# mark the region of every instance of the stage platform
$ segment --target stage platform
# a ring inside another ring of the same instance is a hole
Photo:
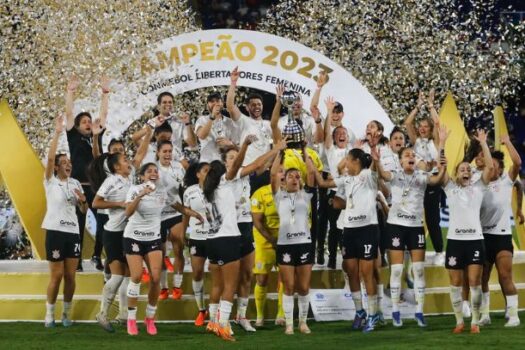
[[[44,261],[0,261],[0,320],[9,321],[41,321],[44,317],[45,311],[46,289],[48,281],[48,263]],[[72,311],[72,319],[79,321],[93,321],[99,309],[100,296],[103,286],[103,274],[93,268],[89,261],[84,260],[84,272],[77,274],[77,284]],[[448,275],[444,267],[431,264],[433,253],[427,253],[427,262],[425,268],[427,288],[426,293],[425,314],[443,314],[452,312],[448,291]],[[191,272],[187,263],[183,283],[184,294],[181,300],[169,300],[159,301],[157,317],[161,321],[191,321],[195,318],[197,311],[191,288]],[[333,270],[315,264],[311,284],[311,289],[340,289],[345,287],[345,280],[342,270]],[[520,308],[525,308],[525,252],[516,252],[514,259],[514,278],[519,291]],[[499,286],[495,269],[490,280],[491,298],[491,310],[503,310],[506,305]],[[277,282],[277,272],[271,272],[266,309],[269,320],[275,315],[277,306],[276,286]],[[382,268],[381,277],[385,287],[384,309],[388,310],[390,305],[389,292],[386,288],[389,280],[389,268]],[[147,285],[142,285],[139,301],[139,319],[143,317],[146,300]],[[248,318],[255,318],[255,305],[251,295],[248,312]],[[210,287],[207,273],[204,286],[206,297]],[[57,319],[59,319],[62,298],[60,294],[57,309]],[[116,316],[118,301],[115,301],[111,317]],[[168,274],[170,288],[172,281],[172,274]]]

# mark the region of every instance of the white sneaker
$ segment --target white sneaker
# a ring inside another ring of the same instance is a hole
[[[520,319],[516,316],[514,317],[510,317],[508,321],[505,323],[504,327],[516,327],[520,325]]]
[[[469,302],[464,300],[463,303],[462,309],[463,317],[466,318],[470,318],[471,316],[471,311]]]
[[[293,335],[294,333],[293,325],[287,325],[285,329],[285,334],[288,335]]]
[[[443,252],[438,252],[440,253],[436,253],[433,260],[433,264],[439,266],[444,266],[445,264],[445,253]]]
[[[480,326],[484,326],[489,325],[491,324],[491,320],[490,315],[489,313],[482,313],[480,320],[478,323]]]
[[[238,318],[236,321],[237,324],[246,331],[249,332],[256,332],[256,330],[251,324],[249,320],[245,318]]]
[[[311,332],[311,331],[308,326],[306,322],[300,322],[298,327],[300,332],[304,334],[310,334]]]

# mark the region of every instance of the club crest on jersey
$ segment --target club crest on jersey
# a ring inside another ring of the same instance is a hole
[[[57,248],[57,250],[53,250],[52,253],[52,258],[55,259],[59,259],[60,257],[60,252]]]
[[[140,250],[140,249],[137,243],[132,243],[131,248],[133,252],[139,252]]]
[[[451,266],[455,266],[457,264],[456,257],[452,256],[451,255],[448,259],[448,265]]]
[[[291,262],[291,258],[289,254],[288,253],[284,253],[283,256],[282,261],[283,259],[283,262],[287,263]]]
[[[395,247],[399,247],[400,245],[400,239],[397,237],[396,237],[392,239],[392,246]]]

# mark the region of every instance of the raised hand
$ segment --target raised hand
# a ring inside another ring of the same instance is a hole
[[[109,93],[110,91],[110,78],[104,75],[101,78],[100,83],[101,89],[103,93]]]
[[[72,74],[69,79],[67,85],[67,87],[68,91],[72,91],[72,92],[76,91],[80,83],[80,81],[78,77],[74,74]]]
[[[246,143],[248,145],[252,144],[252,143],[257,141],[257,136],[255,135],[249,135],[245,138],[244,143]]]
[[[78,189],[76,188],[73,190],[78,200],[83,203],[86,202],[86,198],[85,195]]]
[[[375,146],[371,148],[371,156],[374,161],[379,162],[380,160],[380,151],[378,147],[376,146]]]
[[[439,140],[441,142],[445,142],[451,133],[451,130],[447,130],[446,126],[442,125],[441,125],[438,130]]]
[[[212,115],[215,117],[219,117],[221,114],[221,106],[219,104],[215,104],[212,108]]]
[[[281,98],[285,90],[285,88],[283,84],[280,84],[276,86],[276,100],[280,100],[280,96]]]
[[[320,117],[320,111],[317,106],[312,106],[310,110],[311,114],[314,119],[314,120],[318,120]]]
[[[420,108],[424,105],[425,101],[425,96],[423,92],[421,91],[420,90],[418,97],[417,103],[417,107]]]
[[[236,66],[231,73],[231,83],[232,83],[236,84],[239,78],[240,74],[238,70],[238,66]]]
[[[58,135],[64,131],[64,119],[65,119],[63,114],[59,114],[55,120],[55,130]]]
[[[477,129],[476,133],[474,136],[474,137],[478,142],[482,143],[486,143],[487,141],[487,134],[484,129]]]
[[[190,115],[188,113],[184,112],[180,115],[180,121],[184,123],[185,124],[187,124],[191,122],[190,117]]]
[[[427,101],[428,105],[429,108],[433,108],[434,106],[435,93],[435,89],[432,88],[429,93]]]
[[[274,145],[275,148],[281,151],[287,148],[287,141],[289,137],[289,135],[286,135],[286,137],[282,139]]]
[[[101,121],[100,119],[95,119],[92,124],[92,132],[93,136],[97,136],[102,132]]]
[[[327,80],[327,75],[326,71],[322,70],[324,71],[320,71],[317,80],[317,85],[320,89],[321,88],[326,84]]]
[[[328,97],[324,100],[326,106],[329,113],[332,112],[335,105],[335,101],[333,97],[331,96]]]

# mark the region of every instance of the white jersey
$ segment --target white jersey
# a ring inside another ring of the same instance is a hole
[[[435,142],[431,139],[424,138],[418,137],[413,147],[413,149],[417,156],[426,162],[435,161],[439,161],[439,156],[438,151],[435,145]]]
[[[342,230],[344,230],[345,218],[345,209],[342,209],[340,213],[337,220],[336,225],[337,229]],[[336,190],[335,196],[340,198],[344,200],[346,200],[345,195],[345,187],[343,184],[342,186],[338,186],[335,190]]]
[[[305,139],[308,147],[314,147],[314,141],[315,137],[316,125],[315,120],[309,115],[305,113],[301,113],[299,119],[302,123],[302,127],[305,133]],[[288,115],[280,117],[278,121],[278,127],[282,133],[285,127],[288,123]]]
[[[350,151],[351,147],[344,148],[340,148],[336,146],[333,146],[328,149],[325,149],[325,155],[326,153],[327,160],[329,167],[329,171],[333,178],[336,178],[341,176],[338,171],[338,166],[341,161],[347,156],[349,151]]]
[[[328,161],[327,154],[327,150],[324,144],[324,142],[321,143],[317,145],[318,151],[319,156],[323,164],[323,169],[325,169],[328,173],[330,169],[330,165]],[[348,137],[348,144],[347,148],[348,150],[352,149],[354,144],[355,144],[356,140],[355,134],[349,129],[345,127],[347,131]],[[333,136],[333,131],[334,131],[336,127],[330,125],[330,132]],[[334,145],[330,148],[337,147]],[[324,125],[325,119],[324,121],[323,119],[323,127]]]
[[[44,229],[69,233],[79,234],[79,226],[76,211],[76,207],[78,203],[77,195],[74,191],[75,189],[83,193],[82,185],[75,178],[68,178],[64,181],[59,180],[57,177],[53,176],[48,180],[44,178],[44,186],[46,197],[47,210],[41,227]]]
[[[248,223],[252,222],[251,208],[250,195],[251,189],[249,180],[249,176],[240,177],[242,168],[238,170],[238,171],[234,179],[230,180],[235,200],[235,204],[237,211],[237,223]],[[224,176],[221,181],[227,181]]]
[[[200,162],[210,162],[214,160],[221,160],[221,154],[218,146],[216,142],[218,138],[225,138],[237,143],[237,138],[238,134],[232,119],[225,117],[218,118],[212,122],[212,126],[207,138],[200,141],[201,148],[200,153]],[[196,132],[207,124],[209,120],[209,116],[200,116],[195,125],[195,130]]]
[[[496,180],[489,183],[483,198],[480,215],[482,228],[484,234],[506,235],[512,235],[510,218],[512,215],[511,202],[512,198],[513,182],[505,172],[501,177]]]
[[[383,167],[385,170],[389,169],[393,167],[395,161],[395,157],[397,157],[397,155],[393,152],[388,144],[378,144],[378,149],[380,153],[380,162]],[[371,152],[371,148],[370,146],[367,142],[362,145],[362,150],[367,153],[370,154]]]
[[[449,208],[449,215],[450,221],[447,235],[447,239],[460,240],[476,240],[483,239],[482,230],[480,220],[480,210],[484,194],[486,187],[484,183],[480,180],[465,187],[457,185],[455,182],[449,180],[448,184],[444,188],[447,197],[447,201]]]
[[[141,163],[141,166],[148,163],[156,163],[157,161],[156,157],[157,155],[157,143],[155,142],[151,142],[148,146],[145,157],[144,158]],[[175,161],[180,161],[183,157],[182,151],[181,150],[174,147],[173,146],[172,156],[172,160]]]
[[[161,186],[174,201],[169,204],[180,203],[182,202],[179,193],[181,186],[182,188],[183,180],[185,175],[185,171],[183,167],[180,162],[174,162],[172,161],[168,167],[162,166],[159,161],[157,165],[159,172],[159,186]],[[182,215],[175,209],[170,205],[166,205],[162,210],[162,221],[175,217]]]
[[[392,197],[392,206],[389,212],[387,223],[392,224],[410,227],[422,227],[423,223],[424,205],[423,207],[424,196],[428,180],[428,173],[418,170],[414,171],[411,175],[406,174],[403,170],[391,170],[392,177],[390,181]]]
[[[337,186],[344,186],[344,193],[346,204],[344,223],[344,227],[350,228],[378,224],[376,206],[376,199],[378,188],[378,183],[377,173],[373,172],[369,169],[365,169],[355,176],[344,176],[334,179]]]
[[[309,224],[309,218],[312,194],[301,190],[295,193],[291,193],[279,190],[274,196],[274,200],[279,216],[280,223],[278,240],[277,244],[281,245],[300,244],[311,243],[311,236]]]
[[[161,213],[166,204],[170,202],[168,195],[162,187],[157,187],[156,190],[148,194],[141,198],[134,213],[130,217],[124,231],[124,237],[140,241],[152,241],[160,238]],[[131,203],[143,189],[147,185],[143,184],[131,186],[126,197],[126,203]]]
[[[131,185],[130,179],[117,174],[112,174],[107,177],[102,184],[96,194],[98,196],[109,202],[125,202],[127,194]],[[107,209],[107,213],[109,217],[108,221],[104,226],[105,231],[118,232],[124,231],[128,218],[126,217],[124,208],[115,208],[117,207]]]
[[[270,121],[261,119],[256,120],[243,114],[240,117],[236,122],[234,122],[237,128],[239,144],[242,144],[248,135],[255,135],[258,139],[250,145],[247,150],[243,165],[248,165],[257,159],[257,158],[270,150],[270,145],[272,142],[272,133]]]
[[[474,183],[480,180],[482,176],[483,172],[482,170],[473,167],[472,169],[471,182]]]
[[[208,239],[224,237],[241,236],[237,223],[237,213],[235,203],[236,201],[233,192],[233,184],[229,181],[221,181],[221,182],[215,191],[214,196],[214,201],[206,203],[206,217],[210,225]],[[236,247],[232,247],[233,250]]]
[[[197,240],[205,240],[208,235],[210,226],[206,218],[206,203],[201,189],[198,184],[196,184],[191,186],[186,189],[183,195],[183,202],[184,206],[189,208],[195,211],[201,215],[205,222],[200,223],[198,219],[191,217],[189,219],[190,239]]]

